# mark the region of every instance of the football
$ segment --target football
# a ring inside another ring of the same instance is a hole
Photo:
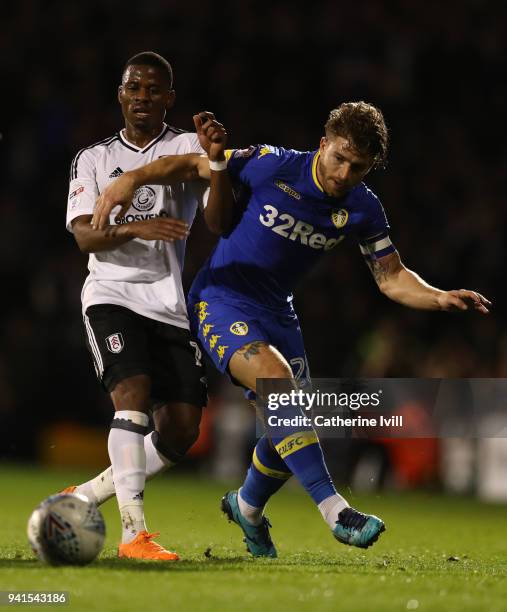
[[[86,565],[96,558],[102,549],[105,538],[105,525],[103,517],[99,509],[84,496],[79,494],[56,494],[43,501],[33,512],[29,519],[27,529],[28,538],[33,551],[42,562],[52,565]]]

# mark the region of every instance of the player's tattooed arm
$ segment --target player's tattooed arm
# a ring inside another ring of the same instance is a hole
[[[91,223],[94,230],[103,230],[109,223],[110,214],[115,207],[121,208],[114,218],[118,222],[123,218],[132,204],[135,192],[140,187],[145,184],[162,185],[198,179],[201,155],[197,153],[182,155],[170,155],[162,157],[142,167],[126,172],[105,187],[97,200]]]
[[[82,215],[73,220],[72,225],[73,233],[80,250],[84,253],[93,253],[113,250],[135,238],[146,240],[161,240],[169,242],[185,238],[188,234],[188,226],[184,221],[168,217],[158,217],[151,219],[115,225],[107,225],[102,229],[94,229],[91,224],[92,215]]]
[[[390,256],[386,257],[367,261],[369,267],[378,286],[381,287],[388,279],[390,274],[391,262]]]
[[[111,250],[127,242],[131,239],[125,225],[117,225],[115,226],[107,225],[101,230],[94,230],[91,225],[92,215],[83,215],[75,218],[72,222],[72,230],[76,241],[82,253],[93,253],[107,250]]]
[[[381,291],[392,300],[409,307],[418,309],[451,311],[456,310],[466,310],[470,307],[482,314],[488,314],[488,307],[492,304],[489,300],[477,292],[463,289],[457,290],[444,291],[430,285],[417,274],[403,265],[398,253],[395,252],[380,258],[367,260],[370,269]]]
[[[115,219],[118,223],[126,214],[131,205],[136,190],[143,185],[150,184],[168,185],[174,183],[202,179],[210,180],[210,191],[206,208],[204,214],[207,225],[212,232],[219,234],[225,233],[231,227],[234,198],[228,174],[223,168],[210,170],[210,162],[225,162],[224,152],[227,140],[227,134],[223,125],[216,121],[212,113],[204,112],[194,116],[194,121],[201,146],[206,151],[207,157],[197,153],[182,155],[167,155],[139,168],[126,172],[107,186],[98,198],[92,219],[92,227],[96,230],[102,230],[108,225],[111,212],[114,208],[119,207]]]

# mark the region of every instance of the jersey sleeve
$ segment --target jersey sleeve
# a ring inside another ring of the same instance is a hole
[[[74,159],[71,166],[69,191],[67,207],[66,226],[68,231],[72,232],[72,221],[79,216],[93,214],[97,198],[99,194],[96,178],[96,153],[89,149],[86,149],[79,152]]]
[[[378,197],[364,185],[364,193],[362,194],[366,207],[365,221],[357,234],[358,243],[362,254],[368,260],[375,260],[385,256],[396,251],[396,250],[389,236],[389,224],[383,207]]]
[[[276,147],[269,145],[253,145],[245,149],[230,149],[225,151],[228,172],[232,179],[247,185],[252,188],[255,187],[276,174],[277,170],[286,162],[290,152],[280,147]]]

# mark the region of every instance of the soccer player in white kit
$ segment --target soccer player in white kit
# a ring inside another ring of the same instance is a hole
[[[164,123],[165,113],[173,106],[175,98],[171,66],[164,58],[152,52],[142,52],[127,61],[117,95],[126,125],[123,130],[80,151],[72,161],[67,212],[67,229],[73,233],[81,251],[89,254],[88,273],[82,292],[82,309],[87,342],[99,380],[110,394],[115,410],[108,441],[111,466],[93,480],[65,490],[81,493],[99,505],[116,493],[122,521],[122,542],[119,547],[119,557],[176,560],[179,556],[155,543],[145,524],[143,502],[145,480],[175,464],[197,439],[202,407],[207,399],[200,351],[190,334],[181,280],[186,238],[198,206],[202,207],[208,182],[194,181],[168,185],[146,185],[136,191],[129,210],[122,220],[109,219],[111,224],[100,230],[90,225],[97,198],[107,185],[123,173],[167,155],[204,152],[196,134],[184,132]],[[212,116],[201,115],[215,134],[225,132]],[[153,416],[155,431],[147,435],[150,412]]]

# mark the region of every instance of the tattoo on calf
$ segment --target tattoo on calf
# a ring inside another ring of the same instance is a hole
[[[238,353],[243,355],[243,356],[247,361],[253,356],[259,354],[261,346],[267,346],[267,343],[263,341],[255,341],[248,344],[239,349]]]

